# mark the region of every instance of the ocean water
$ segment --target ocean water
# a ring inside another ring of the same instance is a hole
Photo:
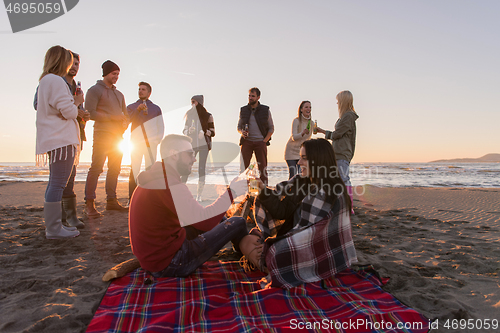
[[[379,163],[360,163],[351,165],[350,174],[353,185],[371,185],[381,187],[480,187],[495,188],[500,187],[500,163]],[[34,163],[0,163],[0,181],[47,181],[49,176],[48,167],[35,167]],[[226,184],[239,174],[239,163],[230,163],[226,165],[220,165],[207,163],[207,171],[206,184]],[[273,185],[288,178],[288,170],[286,164],[282,163],[270,163],[268,168],[269,184]],[[85,181],[91,163],[80,163],[77,169],[76,181]],[[119,182],[127,182],[131,166],[123,165],[119,178]],[[187,183],[196,184],[198,177],[197,163],[194,164],[193,171]],[[105,181],[106,167],[99,179]]]

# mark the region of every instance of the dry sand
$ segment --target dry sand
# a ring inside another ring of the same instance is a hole
[[[500,283],[498,277],[500,270],[500,189],[395,188],[356,188],[361,195],[355,201],[356,215],[351,221],[360,264],[372,264],[384,276],[392,278],[385,288],[405,304],[419,311],[429,318],[438,318],[441,326],[436,332],[463,332],[467,330],[444,329],[442,325],[448,319],[500,319]],[[86,227],[78,238],[65,240],[46,240],[43,223],[43,199],[46,183],[2,182],[0,186],[0,310],[0,332],[84,332],[105,293],[108,284],[101,281],[102,275],[111,267],[132,257],[128,236],[127,213],[106,212],[103,218],[85,221]],[[82,217],[84,183],[77,183],[75,187],[79,202],[78,215]],[[98,184],[98,210],[104,210],[104,196],[103,183]],[[204,195],[213,200],[217,195],[216,186],[207,186]],[[127,183],[119,183],[119,198],[127,197]],[[468,332],[481,332],[474,328]]]
[[[500,282],[498,277],[500,272],[500,189],[415,188],[380,188],[369,186],[362,189],[358,187],[358,193],[363,193],[355,204],[357,214],[352,223],[357,252],[361,263],[372,263],[382,276],[389,276],[391,280],[384,288],[405,304],[419,311],[429,318],[439,319],[440,329],[432,332],[491,332],[496,330],[481,330],[476,328],[469,330],[459,329],[455,330],[442,328],[447,319],[480,319],[477,323],[485,323],[485,319],[500,321]]]

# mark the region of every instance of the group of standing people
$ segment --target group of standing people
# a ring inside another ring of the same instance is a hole
[[[90,119],[94,120],[94,140],[91,166],[88,173],[85,188],[85,214],[92,219],[103,215],[95,208],[96,190],[99,176],[103,171],[104,164],[107,158],[108,167],[105,186],[106,196],[106,210],[128,211],[128,207],[123,206],[118,202],[116,190],[123,154],[119,147],[125,131],[131,122],[131,138],[134,148],[131,154],[131,168],[129,178],[129,200],[136,187],[136,179],[139,174],[143,158],[147,169],[156,161],[157,147],[163,137],[164,131],[164,126],[161,108],[150,100],[152,88],[148,82],[139,82],[138,96],[139,100],[127,106],[123,94],[117,90],[115,85],[119,77],[120,69],[118,65],[108,59],[102,66],[103,78],[88,90],[86,96],[85,107],[90,114]]]
[[[84,223],[76,216],[76,195],[73,189],[79,155],[85,140],[85,125],[88,120],[94,120],[94,134],[91,166],[88,173],[85,186],[85,213],[90,218],[103,216],[95,207],[96,191],[99,178],[107,158],[108,166],[106,178],[106,210],[128,211],[117,200],[116,190],[123,154],[119,147],[129,123],[132,122],[132,138],[135,148],[131,158],[132,162],[129,189],[129,197],[133,193],[137,176],[144,157],[148,169],[156,159],[157,146],[163,137],[164,127],[161,109],[149,99],[153,88],[146,82],[139,82],[139,100],[127,106],[123,95],[115,86],[121,70],[117,64],[109,60],[102,64],[103,78],[88,90],[85,99],[80,86],[74,79],[78,72],[80,63],[80,56],[60,46],[54,46],[48,50],[45,56],[43,72],[40,78],[33,106],[37,112],[37,138],[36,143],[37,165],[49,164],[49,180],[45,194],[44,213],[47,239],[54,239],[79,236],[79,228],[84,228]]]
[[[305,100],[300,103],[297,116],[292,122],[291,135],[285,147],[284,157],[289,169],[289,179],[300,173],[301,169],[298,163],[300,158],[300,148],[305,141],[311,139],[313,132],[324,134],[326,139],[332,140],[337,164],[335,172],[339,174],[346,186],[347,191],[352,201],[353,192],[349,174],[349,167],[355,151],[356,127],[356,121],[359,117],[355,111],[353,104],[353,94],[349,91],[343,91],[336,95],[339,117],[333,131],[325,130],[319,127],[312,119],[312,106],[310,101]],[[274,132],[274,124],[269,107],[259,102],[261,91],[255,87],[249,90],[248,105],[241,107],[237,129],[241,136],[240,141],[242,162],[242,170],[248,168],[253,154],[255,154],[259,169],[261,182],[268,185],[267,164],[267,148],[270,144],[271,137]]]

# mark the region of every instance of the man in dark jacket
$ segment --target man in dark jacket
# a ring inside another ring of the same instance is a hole
[[[255,87],[249,90],[249,103],[240,109],[239,120],[237,129],[241,136],[240,141],[241,153],[243,160],[243,170],[247,168],[254,152],[259,168],[260,178],[264,184],[268,184],[267,169],[267,147],[270,143],[271,137],[274,131],[274,126],[270,110],[268,106],[259,103],[261,93],[259,89]]]

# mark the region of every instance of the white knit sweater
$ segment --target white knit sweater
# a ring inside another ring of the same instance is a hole
[[[309,120],[301,116],[300,119],[298,117],[294,119],[292,123],[291,136],[286,144],[284,156],[285,160],[297,160],[301,158],[299,153],[301,144],[305,141],[311,138],[313,132],[311,127],[309,134],[303,136],[301,135],[302,131],[306,128]]]
[[[65,82],[62,77],[52,74],[48,74],[42,78],[39,83],[38,96],[38,102],[36,124],[37,131],[36,140],[36,154],[40,155],[58,148],[70,145],[78,148],[80,141],[80,135],[79,126],[77,121],[78,109],[74,104],[74,100],[68,86]],[[65,119],[60,118],[58,115],[62,115]]]

